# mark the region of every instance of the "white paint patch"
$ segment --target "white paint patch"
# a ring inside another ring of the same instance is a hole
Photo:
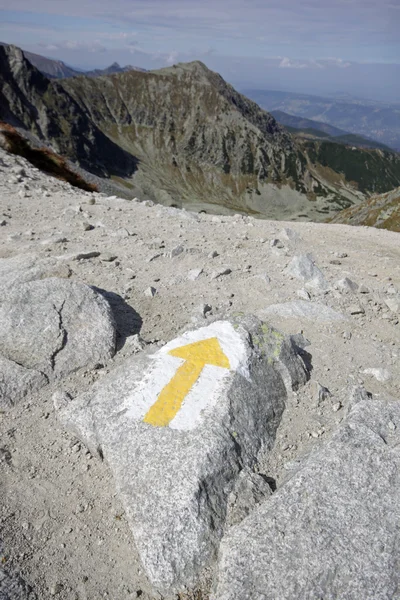
[[[157,399],[160,393],[176,374],[178,368],[184,363],[183,359],[177,358],[168,354],[171,350],[210,338],[217,338],[222,350],[230,362],[230,369],[209,365],[205,365],[199,377],[185,398],[179,411],[169,424],[170,428],[185,431],[193,430],[200,422],[203,414],[214,406],[221,392],[228,377],[232,376],[232,372],[238,372],[248,380],[249,349],[230,322],[218,321],[206,327],[194,331],[190,331],[171,341],[152,356],[154,363],[147,372],[142,380],[124,401],[122,407],[127,409],[126,416],[135,420],[142,420]]]

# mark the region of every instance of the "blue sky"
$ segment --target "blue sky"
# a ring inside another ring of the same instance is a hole
[[[237,86],[289,90],[323,94],[343,92],[385,100],[400,101],[400,0],[98,0],[13,0],[11,11],[9,0],[0,0],[0,41],[16,44],[27,50],[62,60],[73,66],[84,68],[104,67],[114,61],[149,68],[157,68],[178,62],[199,59]]]

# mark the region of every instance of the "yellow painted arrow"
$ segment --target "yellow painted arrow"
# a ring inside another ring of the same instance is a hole
[[[180,409],[185,398],[197,380],[206,364],[229,369],[230,365],[229,360],[222,350],[220,345],[218,339],[214,337],[174,349],[168,353],[173,356],[186,360],[178,369],[172,379],[163,389],[155,402],[144,417],[144,422],[159,427],[168,425],[176,415]]]

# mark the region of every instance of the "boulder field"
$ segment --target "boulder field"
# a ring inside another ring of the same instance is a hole
[[[196,214],[143,201],[80,191],[33,168],[28,162],[0,151],[0,599],[125,600],[131,598],[197,600],[393,599],[400,593],[398,569],[400,381],[400,245],[397,233],[362,227],[265,221],[242,215],[226,216]]]

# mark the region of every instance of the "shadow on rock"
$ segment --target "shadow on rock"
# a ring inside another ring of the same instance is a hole
[[[115,318],[117,333],[117,337],[116,350],[118,351],[122,349],[128,337],[132,336],[140,332],[143,322],[141,316],[130,306],[124,301],[122,297],[115,293],[91,286],[94,290],[104,297],[108,302]]]

